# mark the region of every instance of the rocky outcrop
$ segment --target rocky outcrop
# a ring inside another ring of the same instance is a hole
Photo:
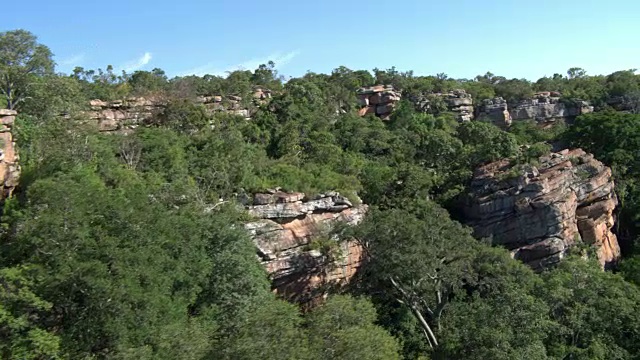
[[[588,102],[579,100],[568,101],[561,99],[561,94],[557,92],[540,92],[535,94],[532,98],[523,100],[513,106],[509,107],[504,99],[500,97],[484,100],[479,110],[479,114],[478,118],[487,120],[502,128],[510,126],[512,121],[534,120],[541,126],[548,126],[560,120],[567,122],[571,122],[576,117],[582,114],[593,112],[594,108]]]
[[[364,116],[368,114],[372,114],[377,116],[384,120],[388,120],[391,114],[401,99],[401,93],[397,91],[390,85],[379,85],[371,87],[361,88],[357,90],[357,96],[360,107],[359,114],[360,116]]]
[[[88,114],[89,120],[97,123],[99,130],[103,132],[119,131],[126,132],[146,123],[163,111],[167,103],[166,99],[156,97],[150,98],[138,97],[126,98],[128,99],[108,102],[96,99],[90,101],[91,110]],[[224,112],[241,116],[247,119],[251,118],[251,108],[243,105],[242,97],[231,95],[226,96],[200,96],[194,99],[194,103],[201,104],[211,113]],[[272,96],[271,90],[255,86],[252,98],[252,105],[260,105],[266,103]]]
[[[443,111],[449,111],[455,113],[459,122],[466,122],[474,119],[474,109],[472,96],[462,89],[458,89],[445,93],[435,93],[416,96],[411,99],[418,111],[436,115]]]
[[[464,90],[454,90],[447,93],[433,93],[414,96],[409,99],[415,106],[418,111],[437,115],[441,112],[446,111],[450,111],[456,113],[459,121],[471,121],[474,117],[473,98]],[[364,116],[368,114],[372,114],[377,116],[384,120],[388,120],[392,112],[397,106],[402,97],[400,92],[395,90],[392,85],[377,85],[377,86],[361,88],[357,90],[358,101],[360,106],[359,115]]]
[[[135,98],[128,98],[130,99],[112,101],[108,102],[96,99],[90,101],[91,110],[88,114],[89,120],[97,122],[98,129],[103,132],[133,130],[161,112],[167,103],[159,99]]]
[[[278,294],[291,301],[306,303],[321,298],[328,289],[345,285],[355,274],[363,259],[361,246],[354,241],[339,242],[330,235],[330,229],[340,222],[353,226],[362,220],[367,209],[367,205],[356,205],[338,193],[330,192],[311,198],[302,193],[288,193],[274,190],[267,193],[254,194],[253,203],[245,208],[256,220],[245,225],[255,243],[258,255],[271,277],[273,287]]]
[[[481,120],[487,120],[500,128],[505,129],[509,127],[512,122],[512,118],[510,113],[508,110],[508,106],[507,101],[500,97],[496,97],[492,99],[485,99],[479,108],[478,119]]]
[[[462,210],[477,238],[491,238],[493,244],[503,246],[510,250],[514,258],[519,259],[537,270],[546,268],[560,261],[571,248],[580,243],[594,246],[599,262],[605,267],[615,262],[621,256],[616,236],[610,231],[614,224],[613,211],[617,203],[610,169],[580,149],[552,153],[539,159],[539,165],[527,165],[513,166],[507,159],[480,167],[475,173]]]
[[[10,197],[13,191],[18,184],[20,174],[19,157],[17,153],[12,131],[15,119],[17,114],[15,110],[0,109],[0,184],[2,192],[0,196],[0,200]]]
[[[531,119],[535,120],[539,123],[552,123],[561,119],[570,120],[582,114],[593,112],[593,107],[589,105],[587,101],[575,100],[569,102],[561,101],[560,93],[542,92],[536,94],[530,99],[523,100],[513,108],[509,110],[511,116],[514,121]]]

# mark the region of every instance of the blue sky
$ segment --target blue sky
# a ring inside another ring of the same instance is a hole
[[[601,74],[623,69],[640,68],[640,0],[454,0],[315,0],[211,0],[207,1],[127,0],[96,1],[76,0],[29,0],[17,12],[5,13],[0,24],[0,31],[23,28],[35,33],[54,52],[59,71],[69,72],[76,65],[91,69],[109,65],[128,70],[162,68],[170,75],[221,73],[239,68],[252,69],[270,59],[274,60],[281,73],[292,76],[302,76],[306,71],[327,72],[341,65],[354,69],[388,68],[395,65],[398,70],[411,70],[420,75],[443,73],[455,78],[470,77],[490,71],[498,75],[533,79],[556,72],[563,73],[572,66],[582,67],[590,74]]]

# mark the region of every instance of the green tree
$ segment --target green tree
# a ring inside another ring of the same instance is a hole
[[[376,310],[370,302],[364,299],[352,298],[348,296],[334,295],[329,298],[326,303],[310,312],[305,319],[309,335],[309,345],[314,359],[386,359],[400,359],[399,354],[400,348],[398,342],[383,329],[375,324],[377,319]]]
[[[25,266],[0,269],[0,336],[3,340],[0,344],[0,357],[7,359],[53,359],[59,356],[60,339],[55,334],[44,327],[44,320],[51,309],[52,304],[39,298],[33,291],[34,282],[28,274],[33,270]]]
[[[164,70],[155,67],[152,71],[144,71],[138,70],[133,73],[128,80],[134,94],[141,95],[146,95],[160,92],[166,89],[168,84],[168,80]]]
[[[562,260],[558,268],[543,274],[544,284],[540,287],[539,295],[549,306],[551,318],[557,323],[549,333],[546,341],[549,354],[554,358],[593,359],[628,359],[636,357],[639,352],[640,321],[639,317],[640,291],[637,287],[624,281],[621,276],[601,271],[597,263],[579,258]]]
[[[438,349],[440,345],[437,334],[445,324],[441,321],[452,296],[462,289],[464,283],[472,276],[471,267],[472,254],[477,245],[476,241],[470,236],[470,231],[450,219],[445,210],[430,202],[417,202],[411,211],[392,209],[384,212],[373,210],[355,232],[355,237],[363,244],[370,259],[365,270],[368,281],[378,291],[385,289],[391,293],[393,298],[408,308],[422,329],[425,340],[431,349]]]
[[[52,73],[54,68],[54,63],[52,59],[52,53],[48,47],[37,42],[37,37],[31,33],[25,30],[20,29],[4,32],[0,32],[0,90],[5,98],[6,104],[9,109],[15,109],[25,100],[29,93],[34,77],[41,76]]]

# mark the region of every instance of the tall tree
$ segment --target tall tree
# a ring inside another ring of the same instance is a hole
[[[14,109],[18,106],[20,102],[24,101],[30,86],[30,79],[34,76],[41,76],[53,72],[54,64],[51,51],[48,47],[37,42],[37,37],[26,30],[19,29],[0,33],[0,90],[5,98],[8,109]]]

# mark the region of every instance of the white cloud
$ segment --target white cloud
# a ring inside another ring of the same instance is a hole
[[[291,62],[294,58],[300,54],[300,52],[296,50],[284,54],[279,52],[274,53],[266,57],[251,59],[238,64],[221,68],[213,63],[209,63],[183,72],[180,74],[181,76],[192,75],[202,76],[207,74],[221,76],[226,76],[228,72],[239,70],[255,70],[260,64],[266,64],[270,61],[274,62],[277,69],[282,67]]]
[[[82,53],[81,54],[77,54],[67,58],[61,59],[58,63],[58,65],[63,66],[81,66],[85,59],[85,55],[86,54]]]
[[[145,52],[141,57],[134,61],[132,61],[124,65],[123,68],[126,72],[132,72],[139,69],[144,66],[148,64],[151,60],[153,55],[149,52]]]

